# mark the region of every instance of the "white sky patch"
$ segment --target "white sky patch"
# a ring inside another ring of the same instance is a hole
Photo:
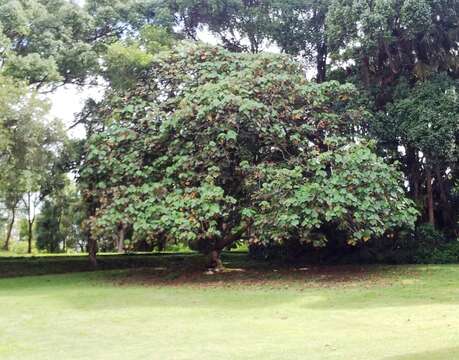
[[[209,31],[207,26],[203,26],[201,30],[197,32],[196,36],[198,41],[200,41],[213,45],[219,45],[219,42],[217,38],[213,35]]]
[[[48,98],[51,102],[50,116],[51,116],[62,120],[67,128],[68,128],[74,124],[77,114],[83,109],[85,102],[88,98],[93,98],[96,100],[100,100],[104,94],[104,90],[103,86],[87,86],[82,88],[72,85],[67,85],[57,89],[57,90],[48,96]],[[79,125],[69,130],[69,136],[73,138],[83,138],[85,134],[83,126]]]

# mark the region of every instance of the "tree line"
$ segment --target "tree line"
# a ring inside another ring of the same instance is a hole
[[[180,1],[87,1],[83,7],[64,1],[0,1],[1,96],[2,108],[0,131],[2,201],[12,225],[18,203],[22,202],[33,228],[33,201],[48,201],[42,212],[52,214],[65,183],[65,173],[71,170],[78,174],[78,227],[89,250],[122,248],[129,243],[134,248],[164,247],[167,243],[182,242],[211,255],[215,265],[219,252],[243,239],[253,244],[296,243],[314,247],[336,246],[338,254],[347,246],[369,246],[384,239],[393,243],[410,237],[453,239],[458,237],[458,159],[459,125],[457,92],[459,3],[454,0],[390,1],[248,0],[188,0]],[[44,122],[44,106],[35,93],[49,91],[63,84],[85,85],[102,79],[109,85],[102,102],[89,101],[76,122],[85,126],[87,138],[79,142],[68,139],[58,122]],[[40,145],[22,160],[20,138]],[[219,41],[219,47],[198,44],[203,34]],[[46,137],[27,125],[27,121],[47,131]],[[9,125],[25,123],[23,132]],[[21,171],[36,172],[37,176],[19,175]]]

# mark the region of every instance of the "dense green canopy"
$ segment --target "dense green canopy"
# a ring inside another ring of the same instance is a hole
[[[73,1],[61,0],[52,1],[44,0],[0,0],[0,72],[24,80],[39,87],[48,84],[72,83],[83,84],[101,72],[100,56],[105,53],[107,46],[127,34],[135,32],[153,19],[155,14],[153,1],[86,1],[83,8]]]
[[[349,99],[356,94],[354,87],[331,82],[318,85],[307,81],[300,66],[288,57],[269,54],[252,55],[232,53],[216,47],[182,45],[155,58],[151,67],[132,91],[111,94],[100,108],[98,113],[106,127],[90,139],[80,175],[86,199],[93,204],[92,235],[98,238],[124,236],[125,229],[131,229],[134,239],[163,237],[171,241],[185,241],[205,252],[220,251],[241,238],[265,242],[282,241],[293,236],[306,243],[321,238],[315,245],[324,245],[331,228],[345,233],[349,243],[354,244],[381,235],[388,230],[414,223],[416,213],[410,201],[405,199],[398,172],[372,153],[371,148],[359,135],[359,125],[366,112],[350,105]]]

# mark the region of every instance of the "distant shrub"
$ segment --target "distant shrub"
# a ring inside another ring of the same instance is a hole
[[[190,248],[187,246],[183,244],[179,243],[175,244],[168,244],[165,249],[166,252],[178,252],[176,253],[190,252]]]
[[[436,229],[433,225],[429,224],[422,224],[417,227],[416,232],[416,240],[419,247],[429,247],[438,246],[447,242],[447,240],[442,232]]]
[[[314,249],[294,241],[273,245],[253,244],[248,248],[251,258],[270,260],[275,259],[286,261],[299,260],[309,263],[384,263],[388,264],[427,263],[437,264],[446,263],[459,263],[459,239],[449,239],[440,231],[429,224],[421,224],[413,231],[409,229],[402,229],[388,236],[373,239],[367,243],[357,246],[350,246],[340,241],[335,241],[335,244],[329,243],[326,247],[319,249]]]
[[[455,241],[444,244],[438,247],[429,249],[425,248],[422,248],[418,250],[415,256],[415,262],[418,263],[447,264],[445,263],[459,263],[459,241],[455,239]]]
[[[10,248],[10,252],[16,254],[20,255],[27,254],[28,252],[28,245],[27,241],[19,241],[15,242],[12,242]],[[36,254],[38,251],[36,247],[36,245],[33,241],[32,246],[32,253]]]

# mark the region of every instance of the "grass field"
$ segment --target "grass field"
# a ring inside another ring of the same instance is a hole
[[[185,262],[179,266],[171,264],[160,267],[0,279],[0,359],[114,359],[200,359],[295,359],[318,360],[329,359],[352,360],[365,359],[410,360],[459,359],[459,266],[417,266],[395,267],[386,266],[350,267],[271,268],[254,266],[237,270],[234,263],[227,264],[232,270],[222,274],[206,275],[199,269],[188,267]]]

